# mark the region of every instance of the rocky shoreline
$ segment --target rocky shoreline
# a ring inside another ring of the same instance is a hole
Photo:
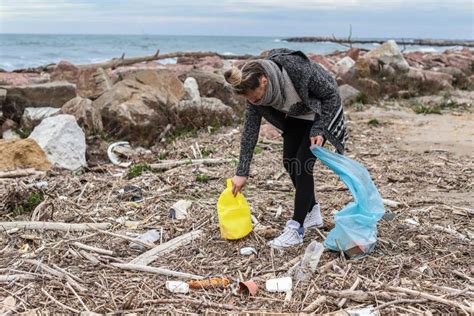
[[[179,57],[176,64],[162,64],[156,61],[150,61],[114,68],[82,67],[63,61],[42,72],[0,72],[0,136],[4,139],[19,139],[27,137],[36,141],[45,152],[52,165],[72,170],[86,166],[96,143],[104,143],[104,138],[129,141],[136,145],[159,148],[160,144],[176,132],[204,127],[225,125],[239,119],[245,103],[242,98],[234,96],[222,76],[224,71],[233,65],[242,65],[246,60],[223,59],[216,55],[203,57]],[[470,108],[474,98],[474,51],[468,48],[455,51],[446,50],[442,53],[402,52],[394,41],[389,41],[370,51],[355,48],[326,55],[307,54],[309,58],[320,64],[334,75],[338,82],[344,104],[376,102],[380,100],[396,99],[409,104],[418,104],[428,111],[455,105]],[[27,162],[4,160],[0,165],[0,169],[6,170],[31,167]],[[63,164],[63,159],[73,159],[67,155],[68,148],[75,148],[77,159],[71,164]],[[16,147],[16,141],[6,143],[0,144],[3,149]],[[267,52],[262,52],[261,57],[265,56]]]

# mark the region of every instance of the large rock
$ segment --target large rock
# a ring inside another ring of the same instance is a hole
[[[360,53],[360,49],[358,48],[349,48],[351,49],[347,50],[346,55],[347,56],[351,58],[353,59],[351,60],[357,61],[359,57]]]
[[[260,128],[259,137],[263,139],[277,139],[281,137],[281,133],[279,130],[269,123],[263,123]]]
[[[169,106],[173,107],[177,106],[184,93],[183,84],[179,79],[172,71],[163,69],[157,70],[143,70],[135,72],[125,74],[122,79],[129,79],[134,80],[142,84],[152,87],[159,95],[166,96],[167,99],[166,104]]]
[[[156,136],[160,134],[164,127],[174,119],[174,109],[176,97],[167,92],[166,89],[157,90],[152,87],[130,79],[126,79],[117,83],[107,92],[93,102],[93,106],[101,111],[104,130],[119,138],[136,142],[141,144],[150,145],[156,140]]]
[[[61,109],[61,114],[69,114],[75,117],[77,122],[85,131],[88,134],[100,133],[103,129],[103,125],[100,110],[94,106],[90,99],[79,97],[79,96],[65,103]]]
[[[189,71],[188,76],[195,78],[198,84],[201,97],[212,97],[220,99],[223,103],[229,106],[234,107],[239,107],[245,105],[245,98],[235,95],[232,91],[231,87],[225,81],[224,76],[198,70],[194,70],[190,72]]]
[[[409,70],[409,65],[405,59],[395,41],[389,40],[383,44],[367,53],[364,58],[368,59],[373,58],[377,59],[380,63],[384,64],[389,65],[395,68],[396,70],[405,71],[405,72]]]
[[[335,73],[342,76],[346,73],[354,66],[355,62],[351,57],[347,56],[337,62],[334,68]]]
[[[11,140],[0,140],[0,170],[8,170],[28,168],[33,168],[39,170],[47,170],[51,169],[51,164],[44,152],[34,139],[25,139],[15,140]]]
[[[21,123],[22,127],[28,128],[32,128],[39,124],[42,120],[48,117],[53,116],[59,113],[61,109],[57,108],[47,107],[43,107],[35,108],[27,107],[24,111],[21,119]]]
[[[201,98],[200,102],[189,100],[182,100],[179,105],[178,110],[178,118],[177,126],[182,127],[187,127],[191,126],[200,128],[201,127],[205,127],[210,125],[217,126],[230,123],[233,118],[233,110],[219,99],[210,97],[212,98]]]
[[[313,54],[309,53],[311,54],[307,54],[308,58],[311,60],[316,62],[322,66],[323,66],[323,68],[329,71],[333,71],[333,69],[334,65],[329,61],[329,59],[322,55]]]
[[[339,86],[339,92],[343,105],[347,105],[353,103],[357,98],[360,92],[356,89],[348,84],[344,84],[344,85]]]
[[[62,114],[44,119],[34,130],[28,137],[36,141],[46,154],[49,160],[53,165],[63,169],[74,170],[87,165],[85,157],[86,149],[85,137],[84,133],[77,123],[75,117],[71,115]]]
[[[50,107],[59,108],[68,101],[76,97],[76,90],[75,85],[67,82],[52,82],[50,83],[29,85],[23,86],[6,86],[3,88],[7,90],[7,95],[2,110],[5,117],[18,121],[19,121],[26,107]]]
[[[185,93],[184,92],[183,100],[188,100],[193,101],[199,103],[201,102],[201,98],[197,81],[192,77],[187,77],[183,85]]]
[[[101,68],[80,68],[66,61],[60,61],[55,67],[51,75],[51,81],[66,81],[75,84],[77,88],[77,94],[82,97],[95,99],[106,91],[111,88],[112,84],[111,80],[106,72]]]

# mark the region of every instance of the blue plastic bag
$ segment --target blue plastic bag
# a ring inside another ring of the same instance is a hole
[[[337,251],[342,250],[350,257],[355,257],[362,256],[372,251],[375,245],[377,238],[377,223],[383,216],[385,211],[382,199],[371,178],[366,168],[357,162],[345,156],[330,151],[319,146],[313,146],[311,149],[313,154],[338,175],[348,188],[353,195],[354,201],[348,204],[334,216],[335,226],[328,235],[324,243],[327,248]]]

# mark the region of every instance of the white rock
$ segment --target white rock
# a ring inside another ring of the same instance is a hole
[[[61,109],[60,108],[46,107],[27,107],[24,111],[21,120],[21,122],[23,126],[28,128],[32,128],[39,124],[42,120],[48,117],[55,116],[53,115],[58,114]]]
[[[74,116],[70,115],[57,115],[43,120],[31,133],[30,137],[36,141],[46,154],[51,163],[58,167],[70,170],[74,170],[87,165],[85,157],[86,148],[85,137],[84,133],[75,120]]]
[[[348,55],[337,62],[334,68],[335,72],[340,75],[344,75],[351,67],[355,65],[355,61],[350,57]]]
[[[367,53],[363,58],[375,58],[384,64],[390,65],[399,70],[404,71],[408,71],[410,67],[404,57],[399,48],[394,40],[389,40],[383,44]]]
[[[257,252],[255,248],[251,247],[244,247],[240,249],[240,254],[243,255],[248,255],[257,254]]]
[[[20,135],[17,133],[12,129],[7,129],[9,130],[4,131],[2,135],[2,138],[6,140],[11,139],[21,139]]]
[[[195,78],[191,77],[187,77],[185,81],[183,86],[185,91],[185,94],[184,99],[199,103],[201,102],[201,98],[199,90],[198,84]]]
[[[360,91],[347,84],[346,84],[339,86],[339,91],[342,103],[345,105],[349,104],[355,101]]]

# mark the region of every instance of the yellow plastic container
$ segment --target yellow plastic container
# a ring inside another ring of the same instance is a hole
[[[249,234],[252,230],[251,214],[249,206],[243,194],[239,193],[234,197],[232,190],[232,183],[231,179],[227,179],[227,187],[221,194],[217,203],[217,209],[221,235],[221,238],[233,240],[242,238]]]

